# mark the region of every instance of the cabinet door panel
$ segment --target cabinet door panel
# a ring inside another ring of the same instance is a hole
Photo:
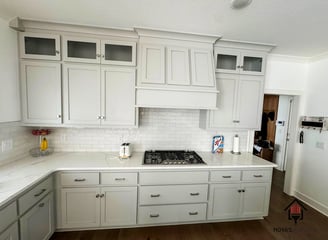
[[[102,198],[101,207],[102,211],[101,212],[102,218],[101,226],[115,226],[132,225],[136,224],[137,210],[137,187],[110,187],[108,188],[102,188],[102,194],[105,194]]]
[[[64,109],[64,123],[81,124],[100,124],[100,119],[99,121],[100,113],[100,67],[91,65],[64,65],[63,81]]]
[[[142,83],[159,84],[164,84],[165,82],[165,48],[164,46],[156,45],[142,45],[141,50],[142,54],[141,67],[142,68],[141,73],[142,74],[141,81]]]
[[[245,192],[243,194],[242,209],[241,207],[242,211],[241,215],[244,217],[251,217],[266,216],[268,213],[268,209],[270,194],[270,184],[268,183],[252,183],[246,184],[241,185]]]
[[[1,234],[0,235],[0,240],[19,240],[18,227],[18,225],[16,221],[14,224]]]
[[[91,63],[100,63],[100,40],[91,38],[84,38],[78,37],[64,36],[63,39],[63,60],[66,61],[78,62]]]
[[[209,205],[208,210],[208,219],[223,219],[234,218],[238,216],[239,214],[241,194],[238,190],[240,189],[240,183],[234,184],[212,184],[210,187]]]
[[[101,63],[104,64],[114,64],[118,65],[135,66],[136,64],[136,43],[134,42],[127,42],[111,41],[101,40]]]
[[[22,93],[23,121],[27,123],[45,123],[60,124],[61,122],[61,73],[61,67],[59,63],[35,62],[23,61],[21,64],[21,73]]]
[[[54,223],[53,202],[53,198],[52,194],[50,194],[39,202],[36,206],[31,209],[22,217],[21,216],[20,222],[21,240],[44,240],[49,239],[54,231]]]
[[[204,50],[192,49],[191,51],[192,79],[192,85],[199,86],[214,86],[214,66],[212,52],[209,50]]]
[[[60,35],[49,34],[37,33],[31,33],[25,32],[23,33],[19,33],[19,37],[20,53],[21,58],[39,59],[50,60],[60,60]]]
[[[100,225],[100,211],[99,188],[69,188],[61,190],[62,220],[63,228],[91,227],[95,227]]]
[[[236,104],[236,94],[239,75],[227,75],[217,78],[217,85],[219,90],[217,108],[218,106],[218,110],[213,110],[209,112],[210,117],[209,124],[210,128],[233,128],[235,125],[233,121],[234,120]]]
[[[230,49],[215,47],[216,72],[227,73],[239,73],[240,65],[240,51],[238,50]]]
[[[236,119],[240,120],[238,126],[240,128],[255,129],[259,129],[261,121],[261,116],[263,101],[263,80],[253,79],[252,77],[242,76],[241,74],[238,89],[238,97],[237,110],[238,108]]]
[[[136,114],[135,103],[135,70],[127,68],[112,67],[110,68],[102,68],[102,75],[103,103],[104,101],[102,115],[106,117],[102,122],[103,124],[116,125],[123,126],[128,125],[132,126],[135,125],[135,118]]]
[[[167,83],[170,84],[185,85],[189,85],[190,83],[190,77],[189,56],[189,50],[186,48],[180,48],[168,47],[167,50]]]
[[[252,52],[243,51],[241,54],[241,64],[240,73],[244,74],[259,75],[264,75],[265,69],[266,56],[267,55],[263,54]]]

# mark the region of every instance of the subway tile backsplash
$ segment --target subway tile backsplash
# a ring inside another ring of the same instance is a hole
[[[225,139],[225,151],[232,150],[232,145],[233,137],[236,132],[228,131],[212,131],[199,128],[199,110],[163,109],[141,108],[139,112],[139,128],[131,129],[103,128],[62,128],[54,129],[53,133],[49,136],[49,144],[55,148],[55,151],[118,151],[119,147],[122,142],[131,142],[134,151],[140,151],[156,149],[189,149],[199,151],[211,151],[212,137],[215,135],[224,135]],[[240,141],[240,151],[247,151],[247,143],[248,131],[239,131]]]
[[[49,146],[54,148],[56,152],[79,151],[91,152],[100,151],[118,151],[121,143],[128,142],[132,143],[133,151],[155,150],[176,150],[180,149],[184,150],[207,151],[211,151],[212,137],[216,135],[224,135],[225,139],[225,151],[230,151],[232,148],[233,137],[236,132],[240,137],[240,151],[247,151],[247,147],[248,131],[220,131],[206,130],[199,128],[199,110],[163,109],[141,108],[139,112],[139,128],[127,129],[119,128],[53,128],[51,133],[48,137]],[[21,127],[17,125],[6,125],[0,124],[0,165],[20,159],[29,155],[29,150],[34,147],[37,147],[38,139],[31,134],[32,127]],[[1,140],[13,139],[13,149],[6,152],[1,152]]]

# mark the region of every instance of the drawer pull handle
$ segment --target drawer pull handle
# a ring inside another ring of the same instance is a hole
[[[38,205],[40,208],[44,207],[45,203],[41,203]]]
[[[231,176],[222,176],[222,178],[231,178]]]
[[[115,178],[115,181],[125,181],[127,179],[125,178]]]
[[[254,177],[259,178],[263,177],[263,175],[253,175]]]
[[[34,197],[38,197],[44,193],[47,189],[42,189],[39,193],[35,194]]]
[[[161,215],[158,214],[150,214],[150,218],[157,218]]]
[[[80,179],[74,179],[75,182],[83,182],[87,180],[84,178]]]
[[[198,215],[198,212],[189,212],[189,215]]]
[[[150,195],[152,198],[156,197],[160,197],[160,194],[152,194]]]
[[[190,193],[191,196],[197,196],[201,194],[197,192],[198,193]]]

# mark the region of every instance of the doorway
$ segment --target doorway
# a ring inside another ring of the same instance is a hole
[[[262,116],[262,122],[260,131],[255,131],[254,138],[254,145],[253,154],[258,156],[262,158],[275,163],[278,165],[277,169],[281,171],[285,171],[287,164],[287,154],[288,144],[290,133],[290,122],[292,111],[293,96],[265,94],[264,98]]]

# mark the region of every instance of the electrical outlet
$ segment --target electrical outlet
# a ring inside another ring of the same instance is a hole
[[[4,152],[12,150],[13,146],[13,140],[11,139],[6,139],[8,140],[3,140],[2,143],[2,152]]]
[[[324,150],[325,148],[325,143],[323,142],[316,142],[316,148],[318,148]]]

